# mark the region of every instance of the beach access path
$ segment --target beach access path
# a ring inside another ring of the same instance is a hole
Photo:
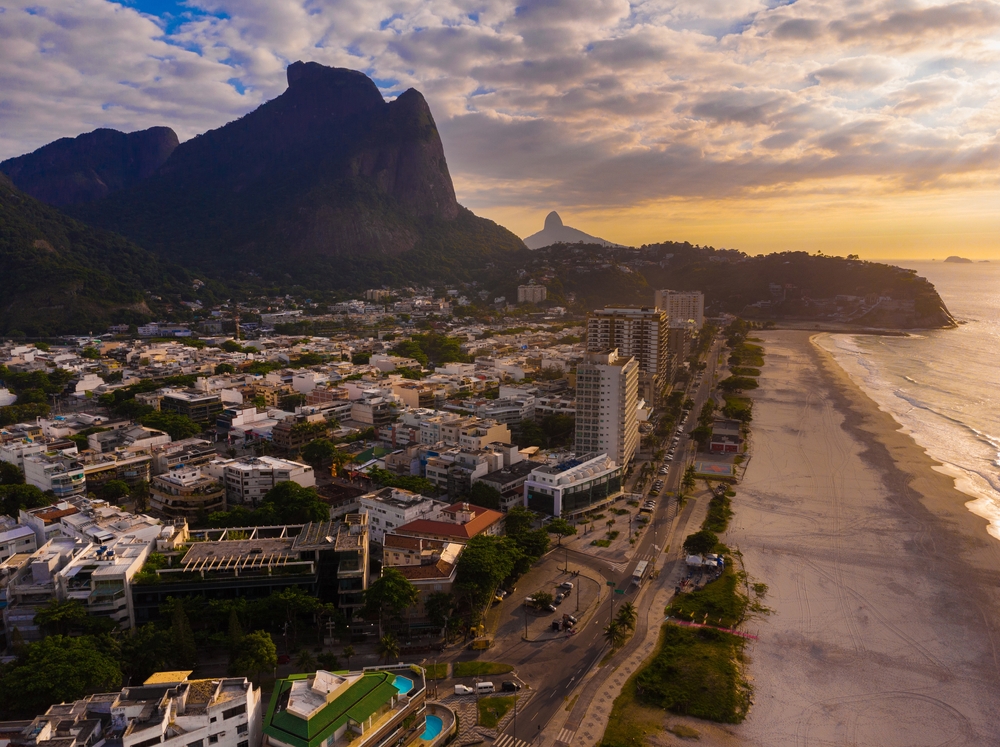
[[[747,642],[748,670],[755,688],[754,704],[744,724],[724,727],[691,721],[702,732],[701,744],[806,747],[811,745],[970,746],[1000,744],[1000,543],[986,533],[986,522],[964,508],[969,497],[955,490],[951,479],[933,470],[934,462],[848,378],[827,353],[812,343],[810,331],[760,332],[767,354],[759,389],[754,392],[754,453],[734,501],[735,517],[724,541],[741,551],[750,580],[770,585],[764,603],[774,611],[743,626],[760,640]]]

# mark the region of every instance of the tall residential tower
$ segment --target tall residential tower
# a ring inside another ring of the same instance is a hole
[[[696,329],[700,329],[704,322],[704,294],[699,291],[677,291],[667,289],[655,291],[654,304],[656,308],[664,310],[667,314],[669,321],[673,323],[693,321]]]
[[[668,335],[668,318],[665,311],[648,307],[609,307],[592,313],[588,318],[587,337],[587,348],[589,352],[599,352],[617,349],[622,356],[636,358],[639,370],[639,395],[652,405],[656,404],[658,396],[662,390],[673,378],[674,358],[669,354]]]
[[[601,352],[588,352],[583,362],[577,367],[577,398],[575,451],[578,456],[589,453],[606,453],[621,469],[627,469],[638,447],[639,441],[637,413],[639,366],[635,358],[620,356],[617,349]]]

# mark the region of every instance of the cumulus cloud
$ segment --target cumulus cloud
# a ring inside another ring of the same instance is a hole
[[[438,0],[185,0],[167,14],[138,0],[123,5],[105,0],[15,1],[0,12],[0,158],[23,153],[54,139],[107,125],[128,131],[163,123],[176,129],[182,139],[235,118],[284,90],[284,67],[299,58],[363,70],[391,97],[412,86],[424,91],[438,122],[461,200],[475,209],[556,204],[581,210],[665,199],[777,194],[846,179],[873,179],[886,189],[968,181],[997,168],[999,54],[994,41],[1000,22],[1000,3],[983,0],[799,0],[793,4],[764,0]]]

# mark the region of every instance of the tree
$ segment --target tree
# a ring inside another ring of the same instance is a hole
[[[0,486],[0,514],[16,517],[21,509],[28,509],[41,507],[51,504],[51,499],[36,486],[24,484],[6,484]]]
[[[232,364],[226,363],[220,363],[215,366],[214,371],[214,375],[235,374],[235,368]]]
[[[695,471],[693,466],[689,466],[685,471],[683,476],[681,485],[683,490],[688,491],[693,490],[696,485]]]
[[[300,672],[308,672],[315,671],[317,667],[317,661],[309,651],[308,649],[302,647],[296,657],[295,662],[296,666]]]
[[[149,483],[145,480],[140,480],[131,488],[130,497],[133,502],[135,513],[146,511],[149,507],[150,489]]]
[[[278,484],[266,493],[258,511],[263,512],[262,517],[267,519],[268,523],[281,524],[300,524],[329,520],[329,508],[319,497],[314,489],[303,487],[290,480]]]
[[[514,537],[532,530],[536,518],[535,514],[530,510],[522,506],[514,506],[508,512],[505,517],[505,529],[507,536]]]
[[[10,485],[25,484],[25,479],[23,473],[17,465],[4,461],[0,461],[0,485]]]
[[[545,592],[537,592],[532,596],[535,608],[543,610],[554,603],[554,597],[551,593]]]
[[[342,653],[347,661],[347,665],[348,671],[350,668],[350,659],[355,655],[355,651],[352,645],[348,645],[343,648]]]
[[[455,602],[454,598],[450,593],[440,591],[429,594],[424,602],[424,606],[428,617],[435,626],[441,629],[443,633],[447,626],[448,622],[455,610]]]
[[[638,615],[635,605],[631,602],[625,602],[619,609],[616,620],[619,626],[628,631],[634,631]]]
[[[231,659],[234,658],[241,642],[244,636],[244,632],[236,609],[234,606],[230,611],[228,623],[228,636]]]
[[[478,481],[472,485],[469,495],[469,502],[475,505],[494,510],[500,510],[501,506],[502,494],[495,488],[482,481]]]
[[[378,640],[377,652],[382,659],[387,662],[394,659],[398,659],[400,652],[400,648],[396,637],[391,633],[387,633]]]
[[[493,591],[500,583],[513,574],[516,563],[520,560],[518,547],[497,537],[485,535],[480,535],[470,539],[459,559],[456,574],[457,595],[468,601],[471,608],[484,608],[491,598]]]
[[[337,671],[340,667],[339,660],[337,656],[331,652],[324,652],[316,655],[316,661],[319,667],[320,668],[327,671]]]
[[[683,544],[684,550],[691,555],[704,555],[713,551],[718,543],[718,538],[716,534],[708,530],[702,530],[686,537]]]
[[[111,503],[116,504],[122,499],[129,495],[131,491],[129,485],[125,482],[121,480],[110,480],[100,487],[100,492],[101,498]]]
[[[364,594],[364,611],[366,615],[379,615],[380,629],[384,618],[388,617],[395,620],[400,620],[404,611],[408,608],[415,605],[419,597],[419,593],[414,585],[401,573],[394,568],[383,568],[381,577],[369,585]]]
[[[54,599],[38,610],[34,617],[34,622],[41,627],[48,633],[66,636],[82,625],[87,616],[87,611],[82,603],[74,599],[58,600]]]
[[[130,630],[123,635],[120,642],[120,664],[124,676],[131,682],[142,682],[155,672],[170,669],[173,654],[171,637],[167,632],[157,629],[154,624],[149,623]]]
[[[540,425],[534,421],[528,419],[520,421],[515,430],[515,442],[520,448],[524,448],[532,446],[544,447],[546,444],[546,436]]]
[[[231,668],[232,673],[249,677],[254,674],[259,683],[261,672],[274,670],[277,665],[277,649],[269,633],[262,630],[257,630],[243,636],[232,661]]]
[[[179,668],[195,666],[197,657],[197,652],[194,639],[194,635],[182,600],[174,599],[170,632],[174,662]]]
[[[304,460],[315,468],[319,468],[325,464],[332,462],[338,454],[342,454],[333,442],[325,438],[318,438],[305,445],[301,451],[301,455]]]
[[[604,636],[614,651],[621,647],[624,644],[627,632],[617,621],[613,621],[604,628]]]
[[[545,528],[547,532],[557,535],[559,544],[561,547],[561,539],[566,536],[572,536],[577,534],[577,530],[574,526],[564,519],[560,518],[554,518]]]
[[[169,435],[173,441],[177,441],[196,436],[203,432],[204,427],[187,416],[175,413],[154,411],[139,416],[140,423],[146,427],[164,431]]]
[[[122,674],[116,661],[98,649],[95,639],[85,636],[72,638],[54,634],[24,648],[15,661],[5,669],[0,682],[0,709],[9,717],[31,718],[46,711],[52,704],[74,701],[90,693],[118,690],[121,686]]]
[[[91,347],[86,347],[81,351],[80,356],[83,358],[91,360],[96,360],[100,359],[101,355],[99,351],[95,348]]]

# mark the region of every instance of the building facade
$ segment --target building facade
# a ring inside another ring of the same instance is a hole
[[[519,285],[517,290],[518,296],[518,303],[538,303],[546,300],[547,296],[547,288],[543,285],[531,283],[526,285]]]
[[[595,452],[607,454],[615,463],[625,469],[630,465],[639,444],[637,411],[638,399],[638,365],[634,358],[620,356],[616,350],[599,353],[587,353],[584,361],[577,367],[577,404],[575,450],[578,455]]]
[[[524,505],[536,511],[555,517],[573,517],[598,509],[611,503],[622,494],[623,480],[623,469],[604,453],[589,453],[555,465],[542,465],[531,472],[524,485]]]
[[[587,332],[587,350],[592,353],[618,349],[620,356],[636,358],[639,369],[639,396],[654,404],[658,395],[671,378],[671,364],[668,343],[668,317],[665,311],[648,307],[609,307],[594,312],[588,317]]]
[[[672,322],[681,322],[692,321],[696,329],[700,329],[704,323],[704,294],[700,291],[677,291],[665,289],[656,291],[654,297],[654,306],[665,311]]]
[[[228,503],[232,505],[244,505],[257,507],[268,491],[281,482],[293,481],[303,487],[312,487],[316,485],[315,475],[312,467],[298,462],[266,456],[223,460],[216,460],[209,463],[205,469],[210,476],[220,479],[225,485]]]

